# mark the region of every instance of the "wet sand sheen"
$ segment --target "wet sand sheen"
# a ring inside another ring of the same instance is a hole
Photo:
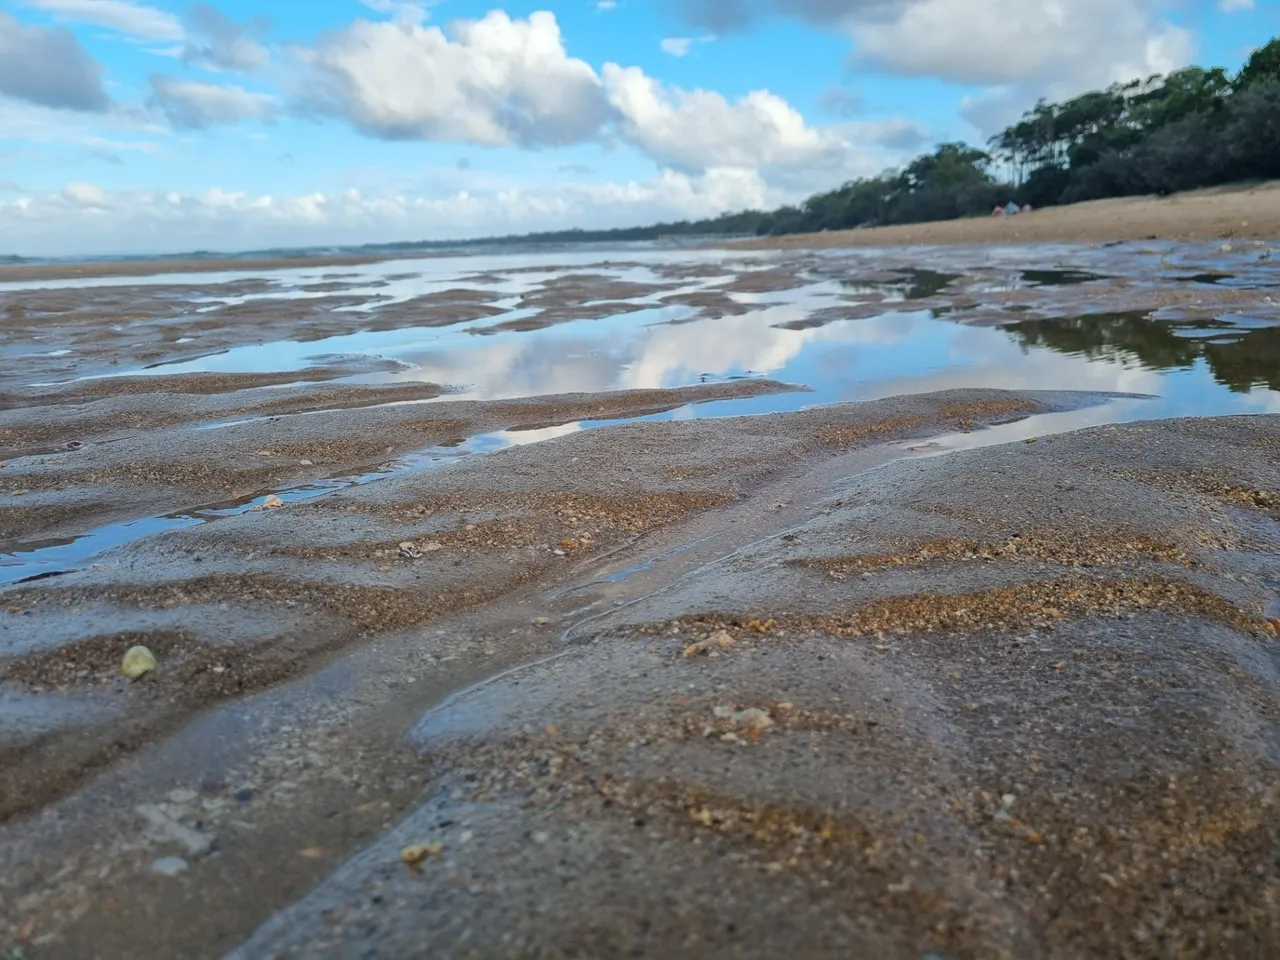
[[[428,928],[434,950],[710,956],[763,948],[836,955],[1050,956],[1050,949],[1123,956],[1162,936],[1190,955],[1264,955],[1277,941],[1264,916],[1273,869],[1275,651],[1278,420],[1274,416],[1103,426],[1120,420],[1280,410],[1265,249],[1158,248],[890,254],[637,254],[633,260],[459,260],[429,268],[357,263],[348,277],[295,273],[0,293],[11,354],[0,418],[2,571],[45,577],[0,589],[0,922],[34,956],[221,955],[269,919],[238,955],[361,956],[371,947],[411,955]],[[135,642],[152,647],[161,669],[134,685],[118,677],[119,657]],[[440,839],[443,857],[406,874],[398,847]],[[149,865],[164,854],[188,859],[182,878],[158,877]],[[1157,852],[1176,852],[1178,879],[1166,885]],[[1177,823],[1192,823],[1199,846],[1180,843]],[[1012,390],[937,389],[981,381]],[[1040,887],[1064,906],[1046,915]]]

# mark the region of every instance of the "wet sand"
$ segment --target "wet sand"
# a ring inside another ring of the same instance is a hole
[[[1111,427],[935,457],[928,443],[957,418],[975,426],[1087,401],[1087,397],[969,392],[720,422],[648,423],[576,435],[330,496],[312,505],[238,517],[145,541],[93,570],[8,591],[6,678],[20,694],[83,698],[84,712],[7,756],[6,805],[11,814],[129,750],[48,816],[11,818],[3,830],[6,923],[50,956],[218,955],[298,897],[242,947],[239,957],[400,955],[455,954],[724,956],[798,950],[810,955],[1141,956],[1158,944],[1188,956],[1269,957],[1276,947],[1277,760],[1274,600],[1280,581],[1275,483],[1280,417],[1256,417]],[[158,651],[162,669],[136,686],[111,677],[120,649],[142,640]],[[405,869],[399,851],[410,843],[443,844],[418,870]],[[190,870],[174,880],[155,875],[153,860],[182,855]],[[150,822],[136,809],[148,803],[195,834]],[[91,621],[112,631],[67,645]],[[179,718],[232,697],[185,729]],[[556,659],[503,676],[501,670],[550,654]]]
[[[797,255],[728,262],[486,267],[408,294],[385,276],[0,292],[8,364],[0,460],[0,756],[0,946],[27,957],[534,956],[1270,957],[1280,950],[1277,628],[1280,624],[1280,415],[1209,417],[1111,425],[1107,418],[1155,399],[1100,390],[929,389],[863,402],[756,374],[645,388],[637,375],[682,348],[708,367],[752,333],[775,355],[811,337],[827,367],[858,366],[830,335],[873,320],[886,341],[927,311],[985,344],[994,327],[1029,354],[1084,358],[1063,379],[1100,387],[1080,374],[1129,364],[1212,371],[1215,403],[1272,396],[1274,326],[1265,246],[1226,254],[1190,248],[949,255]],[[632,316],[653,350],[620,364],[617,381],[576,380]],[[135,643],[154,651],[159,669],[134,683],[119,676],[120,658]],[[529,362],[552,379],[519,379],[515,365],[484,368],[530,342],[550,345]],[[461,377],[429,376],[447,349],[470,361]],[[269,296],[316,285],[314,303]],[[423,862],[406,867],[401,849],[417,843]]]
[[[227,270],[263,270],[296,267],[323,267],[356,266],[388,259],[386,254],[345,254],[343,255],[242,257],[108,261],[88,261],[77,263],[19,264],[0,265],[0,282],[23,281],[41,281],[88,277],[152,276],[157,274],[221,272]]]

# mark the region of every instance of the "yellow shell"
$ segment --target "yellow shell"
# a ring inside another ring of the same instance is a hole
[[[146,674],[155,670],[157,666],[157,662],[153,653],[146,646],[134,646],[127,651],[124,657],[121,669],[123,675],[132,680],[136,680]]]
[[[443,845],[439,843],[426,843],[406,846],[401,850],[400,858],[408,867],[415,868],[429,857],[437,856],[443,851]]]

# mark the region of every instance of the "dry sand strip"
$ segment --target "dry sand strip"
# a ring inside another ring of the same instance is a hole
[[[1146,196],[1094,201],[1049,208],[1011,217],[987,217],[763,238],[729,244],[736,249],[775,249],[953,244],[1017,244],[1050,242],[1097,243],[1149,240],[1280,240],[1280,181],[1255,185],[1209,188],[1161,198]]]
[[[212,257],[203,259],[185,259],[172,258],[149,260],[89,261],[69,263],[11,264],[0,266],[0,282],[25,282],[84,278],[129,276],[148,277],[158,274],[214,273],[230,271],[349,266],[403,259],[418,259],[429,256],[454,255],[434,253],[408,255],[362,254],[307,256]]]
[[[4,593],[41,643],[9,662],[24,696],[116,699],[114,726],[196,707],[204,659],[236,678],[291,640],[262,634],[275,616],[294,639],[328,625],[347,634],[297,678],[211,708],[165,738],[152,726],[128,763],[113,763],[76,793],[0,826],[0,912],[6,933],[32,957],[217,956],[262,957],[467,956],[864,956],[953,958],[1103,956],[1272,957],[1280,947],[1274,892],[1280,882],[1275,598],[1280,590],[1280,416],[1131,424],[922,459],[894,441],[943,429],[944,411],[981,423],[1052,406],[1047,397],[972,391],[713,423],[648,423],[580,434],[330,496],[306,508],[250,516],[139,543],[77,578]],[[68,666],[84,624],[110,616],[126,631],[159,617],[184,636],[165,649],[157,675],[127,688],[105,678],[127,636]],[[493,596],[431,610],[428,590],[458,598],[506,570],[512,580]],[[441,548],[401,557],[396,540]]]

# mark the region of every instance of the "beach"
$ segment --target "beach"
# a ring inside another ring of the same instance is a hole
[[[1035,210],[1028,216],[992,217],[765,238],[742,242],[745,248],[884,246],[911,244],[986,244],[1064,242],[1089,244],[1165,240],[1271,241],[1280,236],[1280,184],[1270,181],[1265,183],[1207,188],[1164,197],[1144,196],[1092,201]]]
[[[370,260],[0,267],[0,876],[0,944],[30,957],[731,956],[781,952],[898,957],[1269,956],[1280,950],[1276,635],[1280,622],[1280,353],[1269,191],[1207,201],[1196,196],[1052,210],[1009,218],[761,241],[718,249],[609,249]],[[143,645],[156,668],[135,681],[120,675],[125,650]]]

